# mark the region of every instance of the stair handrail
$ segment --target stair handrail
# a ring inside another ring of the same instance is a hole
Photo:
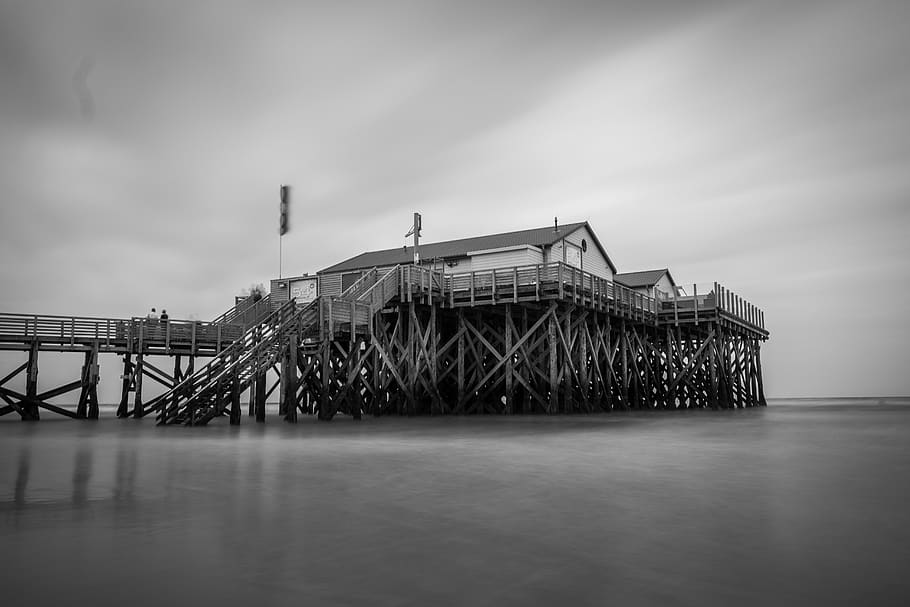
[[[271,294],[268,294],[257,300],[253,301],[251,297],[247,297],[236,304],[211,321],[212,324],[233,324],[235,319],[248,311],[252,308],[257,307],[267,310],[271,309]]]
[[[296,323],[297,319],[311,310],[316,302],[312,303],[303,308],[296,310],[290,315],[283,318],[277,325],[265,325],[251,329],[250,336],[265,327],[270,329],[270,335],[257,341],[250,347],[245,348],[213,374],[207,371],[204,373],[207,380],[189,395],[184,403],[168,407],[166,404],[160,417],[159,425],[168,423],[169,419],[174,417],[200,399],[209,396],[212,389],[216,388],[225,376],[251,376],[261,369],[270,367],[278,357],[282,349],[288,344],[282,337],[287,334],[288,327]],[[213,407],[205,412],[203,418],[195,421],[199,423],[204,423],[222,412],[219,408]],[[275,349],[263,364],[262,352],[269,349]],[[237,367],[243,369],[238,372]]]
[[[241,367],[245,371],[247,376],[257,373],[263,368],[269,368],[279,356],[286,343],[280,343],[291,327],[295,327],[299,331],[302,319],[309,313],[317,309],[320,297],[297,310],[291,315],[287,316],[278,326],[270,327],[271,331],[267,337],[256,342],[250,347],[244,348],[237,357],[209,378],[208,382],[203,385],[187,398],[184,407],[204,396],[222,380],[227,375],[233,375],[237,367]],[[260,360],[262,351],[273,347],[277,341],[280,345],[269,357],[266,363],[258,363],[250,374],[252,366],[248,364],[250,360]]]
[[[356,281],[341,293],[339,297],[343,298],[356,299],[358,298],[358,292],[364,285],[364,283],[372,278],[374,281],[368,286],[366,290],[369,290],[375,282],[375,280],[378,275],[378,267],[373,267],[372,269],[366,272]]]
[[[150,412],[156,409],[160,403],[173,396],[175,392],[191,389],[192,394],[190,400],[198,393],[207,388],[212,382],[207,383],[199,389],[193,390],[198,382],[206,375],[216,380],[241,360],[245,360],[244,352],[248,350],[257,350],[257,346],[249,347],[251,341],[258,331],[266,330],[270,333],[277,334],[287,325],[289,319],[295,318],[298,313],[302,313],[308,306],[298,311],[294,299],[285,302],[260,323],[251,326],[236,340],[220,351],[205,365],[165,392],[149,401],[145,410]],[[213,375],[210,371],[220,365],[224,367]],[[232,357],[239,351],[242,354],[232,361]],[[268,343],[268,339],[261,339],[258,344]]]
[[[410,298],[412,293],[416,292],[421,293],[435,294],[441,296],[444,290],[444,273],[435,270],[429,267],[415,264],[407,264],[402,269],[404,277],[402,286],[408,294],[404,296]]]
[[[391,268],[366,291],[357,298],[357,301],[368,301],[373,309],[378,309],[382,307],[398,294],[399,274],[401,267],[400,263]],[[377,297],[377,292],[378,290],[379,296]]]

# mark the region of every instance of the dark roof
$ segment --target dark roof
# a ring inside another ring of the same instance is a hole
[[[650,287],[655,285],[660,279],[666,273],[671,283],[675,286],[675,282],[670,274],[668,268],[651,270],[621,273],[615,275],[614,280],[630,288]]]
[[[610,265],[612,264],[587,222],[579,222],[560,225],[558,231],[552,226],[432,243],[420,243],[420,255],[423,260],[429,260],[434,258],[447,259],[466,256],[469,251],[493,249],[512,246],[527,245],[542,247],[549,246],[582,227],[588,226],[593,238]],[[413,246],[406,248],[402,247],[377,251],[365,252],[334,265],[321,270],[317,274],[334,273],[367,268],[384,267],[413,262]]]

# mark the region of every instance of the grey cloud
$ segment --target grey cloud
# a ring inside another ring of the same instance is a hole
[[[910,120],[904,115],[910,96],[906,3],[669,2],[317,3],[271,2],[254,7],[239,3],[61,2],[0,7],[0,254],[8,261],[0,267],[0,310],[128,315],[158,304],[180,314],[217,315],[238,290],[277,274],[277,185],[294,184],[291,232],[284,239],[284,272],[313,271],[360,251],[400,244],[413,209],[424,212],[426,238],[442,239],[577,219],[589,219],[621,267],[670,266],[681,282],[721,280],[767,309],[775,335],[767,347],[771,393],[784,394],[824,389],[820,369],[809,381],[790,370],[817,348],[833,348],[819,327],[849,321],[855,305],[843,298],[844,280],[875,292],[899,292],[878,307],[869,336],[853,343],[871,349],[879,339],[895,361],[908,358],[887,334],[885,317],[898,314],[909,254],[906,243]],[[71,78],[86,55],[96,60],[89,79],[96,114],[90,125],[82,121]],[[887,378],[875,369],[868,379],[853,379],[856,390],[910,391],[903,376]]]

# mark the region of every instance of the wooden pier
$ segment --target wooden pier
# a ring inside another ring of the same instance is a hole
[[[767,338],[762,312],[718,284],[707,294],[660,301],[559,263],[444,276],[413,266],[395,267],[363,293],[313,302],[308,309],[316,324],[302,323],[293,338],[298,345],[282,367],[282,414],[292,422],[300,412],[330,419],[337,413],[363,415],[574,413],[625,409],[746,407],[766,404],[761,374],[760,344]],[[355,305],[373,299],[383,280],[398,283],[398,293],[386,302],[362,310]]]
[[[212,322],[97,319],[0,314],[0,349],[27,351],[29,359],[0,381],[1,415],[16,412],[24,419],[37,419],[39,408],[76,418],[97,419],[98,354],[115,353],[123,357],[123,385],[118,417],[154,415],[160,425],[201,425],[223,417],[233,424],[241,423],[244,399],[249,401],[248,414],[264,422],[268,398],[277,391],[280,417],[293,423],[302,414],[328,420],[341,413],[359,419],[362,415],[561,414],[637,409],[735,408],[765,405],[760,350],[768,336],[762,311],[716,282],[705,293],[653,297],[563,262],[549,262],[456,273],[408,263],[362,271],[357,280],[336,294],[324,292],[305,304],[275,294],[257,302],[242,302]],[[39,392],[37,380],[38,353],[47,350],[82,353],[85,362],[79,380]],[[75,411],[53,405],[47,399],[78,389],[80,394]],[[143,401],[142,377],[150,378],[167,388],[163,394]],[[20,373],[27,375],[24,394],[3,386]],[[173,358],[172,374],[150,362],[151,355]],[[324,275],[325,284],[343,284],[342,276]],[[197,368],[194,361],[200,355],[211,359]]]
[[[242,337],[247,327],[258,323],[271,312],[271,303],[268,297],[258,301],[243,301],[210,322],[177,320],[161,320],[136,317],[124,319],[0,313],[0,351],[20,351],[26,353],[28,359],[0,379],[0,416],[16,412],[25,420],[39,420],[41,409],[76,419],[96,419],[99,414],[97,387],[99,379],[99,354],[113,354],[122,357],[123,368],[121,398],[117,415],[121,417],[142,417],[147,414],[143,402],[143,377],[171,389],[192,373],[197,357],[213,357]],[[69,383],[39,391],[38,384],[39,355],[42,351],[74,354],[84,358],[80,376]],[[80,394],[75,409],[54,405],[48,400],[78,390]],[[9,383],[24,373],[26,389],[24,393],[11,389]],[[173,374],[153,363],[161,358],[172,359]]]

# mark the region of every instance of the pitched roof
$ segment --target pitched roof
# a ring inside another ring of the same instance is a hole
[[[421,259],[440,258],[444,259],[467,256],[468,251],[486,250],[519,245],[549,246],[582,227],[588,225],[586,221],[559,225],[558,231],[552,226],[432,243],[420,244]],[[413,260],[413,247],[400,247],[377,251],[365,252],[319,271],[318,274],[335,273],[366,268],[390,266],[409,263]],[[606,253],[598,241],[596,243],[606,258]],[[608,263],[612,265],[607,256]]]
[[[673,286],[675,286],[675,282],[669,272],[668,268],[614,274],[614,280],[630,288],[650,287],[656,284],[665,273]]]

